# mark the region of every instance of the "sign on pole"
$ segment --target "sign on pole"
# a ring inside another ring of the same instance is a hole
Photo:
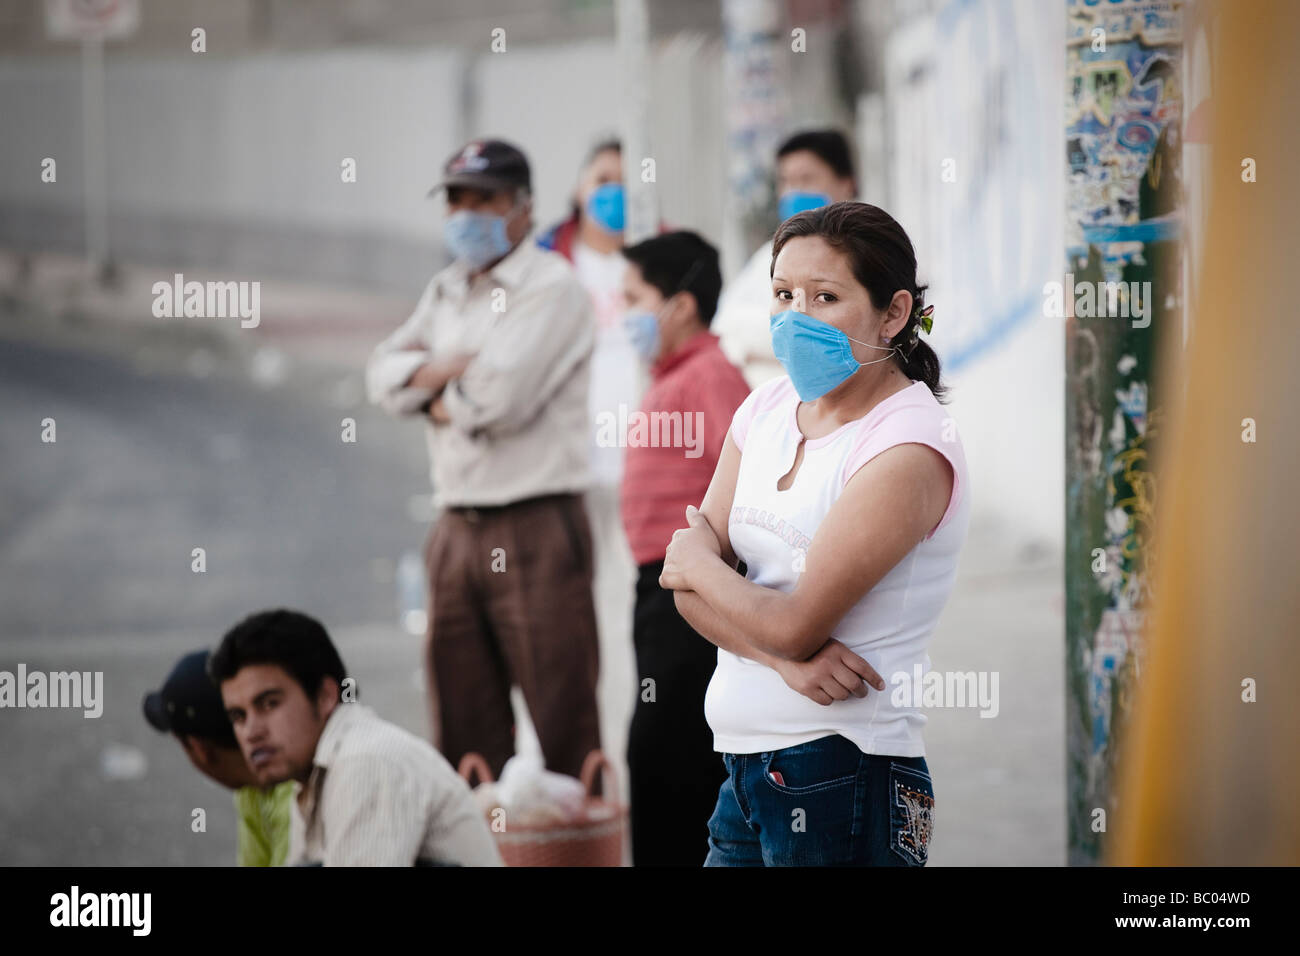
[[[102,282],[110,281],[113,271],[109,250],[107,196],[106,147],[107,132],[103,46],[105,40],[123,38],[134,33],[139,23],[139,0],[45,0],[47,32],[52,39],[80,41],[82,49],[82,86],[85,228],[86,257],[92,270]]]
[[[134,33],[139,23],[139,0],[46,0],[45,5],[47,32],[52,39],[63,40],[103,40],[124,38]]]
[[[651,153],[650,128],[650,96],[651,76],[649,50],[649,20],[645,0],[618,0],[616,7],[617,39],[623,78],[623,114],[621,131],[626,202],[624,240],[629,246],[656,234],[659,220],[656,196],[656,178],[654,158]]]

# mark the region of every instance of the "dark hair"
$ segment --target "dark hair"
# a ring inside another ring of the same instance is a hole
[[[190,731],[184,732],[173,730],[172,735],[177,741],[183,743],[184,739],[188,737],[205,741],[222,749],[239,750],[240,746],[231,726],[228,733],[218,735],[215,731]]]
[[[586,170],[600,154],[607,151],[622,152],[621,141],[615,137],[608,137],[598,141],[590,148],[583,161],[580,168]],[[578,200],[575,195],[570,201],[569,219],[576,221],[581,217],[582,211]]]
[[[940,361],[928,343],[918,338],[912,344],[912,336],[918,328],[927,286],[917,284],[916,274],[917,266],[914,248],[903,228],[887,213],[874,205],[853,201],[845,201],[797,214],[784,221],[776,232],[773,242],[771,274],[777,257],[786,242],[795,237],[818,237],[848,257],[855,279],[867,289],[873,306],[880,311],[886,309],[897,291],[904,290],[912,295],[913,307],[906,324],[892,339],[898,346],[892,356],[909,379],[924,381],[941,403],[948,389],[940,383]]]
[[[602,153],[608,151],[612,151],[622,153],[621,142],[617,137],[607,137],[596,142],[591,148],[587,154],[582,165],[584,169],[592,164],[597,157]]]
[[[252,614],[227,632],[208,661],[208,674],[216,685],[233,677],[245,666],[256,664],[275,664],[284,668],[302,687],[309,699],[314,699],[325,677],[332,677],[340,686],[345,678],[344,665],[326,630],[318,621],[302,613],[286,609],[279,609]]]
[[[776,152],[778,160],[794,152],[803,151],[811,152],[824,162],[839,177],[856,181],[854,166],[848,140],[840,131],[832,129],[800,131],[786,139]]]
[[[706,327],[711,325],[722,286],[722,281],[717,250],[697,234],[690,231],[675,231],[652,237],[622,250],[623,257],[638,267],[645,281],[656,288],[666,298],[683,291],[691,293],[695,300],[701,321]]]

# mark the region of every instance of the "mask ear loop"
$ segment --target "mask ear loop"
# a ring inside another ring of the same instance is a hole
[[[656,313],[657,319],[666,304],[678,295],[687,290],[688,285],[694,277],[700,270],[703,264],[703,260],[697,258],[688,269],[677,286],[674,292],[665,298],[663,304]]]
[[[845,334],[845,338],[852,342],[866,346],[866,347],[889,352],[897,352],[901,360],[905,357],[897,346],[883,347],[885,346],[875,346],[850,337]],[[869,362],[859,362],[859,367],[879,363],[889,360],[891,356],[888,355],[880,359]],[[854,357],[855,362],[857,357]]]

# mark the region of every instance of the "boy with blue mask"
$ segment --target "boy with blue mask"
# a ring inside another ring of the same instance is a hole
[[[847,137],[837,129],[801,131],[785,140],[778,150],[776,163],[778,217],[782,222],[800,212],[855,198],[857,189],[851,150]],[[761,246],[724,290],[714,324],[724,351],[731,360],[741,367],[752,389],[784,372],[773,353],[767,320],[772,311],[770,281],[771,241]]]
[[[740,373],[725,357],[709,329],[721,284],[717,250],[693,232],[668,232],[623,250],[627,263],[623,281],[627,329],[643,361],[650,367],[651,383],[638,410],[626,416],[624,477],[621,494],[623,523],[638,570],[633,627],[638,693],[628,737],[633,865],[701,865],[707,850],[707,825],[724,773],[704,717],[703,697],[718,654],[678,613],[671,593],[658,586],[667,546],[687,506],[700,504],[712,477],[732,417],[749,390]],[[653,681],[654,693],[646,696],[647,681]]]

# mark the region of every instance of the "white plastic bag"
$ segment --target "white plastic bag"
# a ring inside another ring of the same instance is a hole
[[[530,826],[572,822],[581,816],[585,803],[586,793],[582,783],[575,778],[546,770],[540,755],[515,755],[507,761],[497,782],[495,795],[506,812],[508,822]]]

